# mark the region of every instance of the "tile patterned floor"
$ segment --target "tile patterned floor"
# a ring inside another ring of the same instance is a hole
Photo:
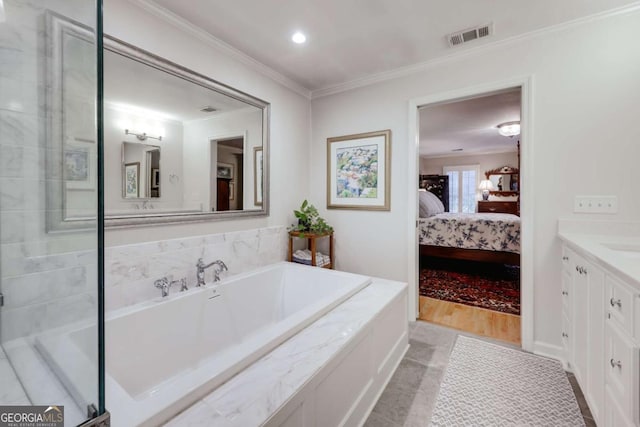
[[[397,369],[366,422],[364,427],[417,427],[428,426],[432,411],[435,404],[441,381],[457,336],[461,335],[474,336],[451,329],[420,321],[410,324],[409,332],[410,348]],[[571,374],[568,375],[587,426],[595,426],[587,405],[581,392]],[[502,342],[486,339],[501,345],[509,345]]]

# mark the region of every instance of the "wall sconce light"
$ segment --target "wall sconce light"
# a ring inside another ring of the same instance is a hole
[[[520,125],[520,121],[514,121],[510,122],[507,122],[497,125],[498,131],[500,135],[510,137],[520,134],[521,127]]]
[[[482,191],[482,195],[484,201],[488,200],[490,192],[494,187],[492,181],[488,180],[482,180],[478,188]]]
[[[137,140],[144,141],[150,138],[151,139],[155,139],[159,141],[162,141],[162,135],[160,135],[156,137],[148,135],[145,133],[134,133],[127,129],[125,129],[125,135],[132,135],[136,136]]]

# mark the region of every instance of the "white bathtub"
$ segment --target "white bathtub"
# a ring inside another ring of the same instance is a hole
[[[106,405],[112,414],[112,426],[155,425],[168,419],[200,398],[369,284],[369,277],[283,262],[230,278],[221,282],[123,309],[108,315],[106,322]],[[74,372],[78,371],[77,359],[95,360],[95,329],[79,329],[65,333],[64,338],[41,340],[39,347],[68,383],[76,383]],[[84,357],[74,357],[68,348],[80,349]],[[81,395],[85,387],[75,385]]]

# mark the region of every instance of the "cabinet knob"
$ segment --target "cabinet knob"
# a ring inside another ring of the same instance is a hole
[[[580,272],[580,270],[579,266],[576,266],[575,268],[577,272]]]
[[[563,256],[562,259],[564,261],[568,261],[569,260],[568,256]]]
[[[618,306],[620,309],[622,305],[621,300],[621,299],[614,300],[614,298],[611,298],[610,301],[610,305],[613,307]]]
[[[567,338],[568,338],[568,334],[564,332],[562,333],[562,337]]]
[[[620,360],[616,361],[612,358],[610,360],[611,367],[614,368],[618,367],[616,368],[622,369],[622,364]]]
[[[568,296],[568,292],[566,291],[562,291],[562,295],[567,296]]]

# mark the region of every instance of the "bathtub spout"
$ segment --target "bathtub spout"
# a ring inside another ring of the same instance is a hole
[[[215,266],[214,271],[214,282],[220,281],[220,273],[223,271],[228,271],[226,264],[221,260],[217,260],[213,262],[208,264],[204,264],[203,260],[204,259],[200,258],[196,266],[197,270],[197,282],[196,287],[205,286],[204,274],[205,276],[205,270],[210,267]]]

